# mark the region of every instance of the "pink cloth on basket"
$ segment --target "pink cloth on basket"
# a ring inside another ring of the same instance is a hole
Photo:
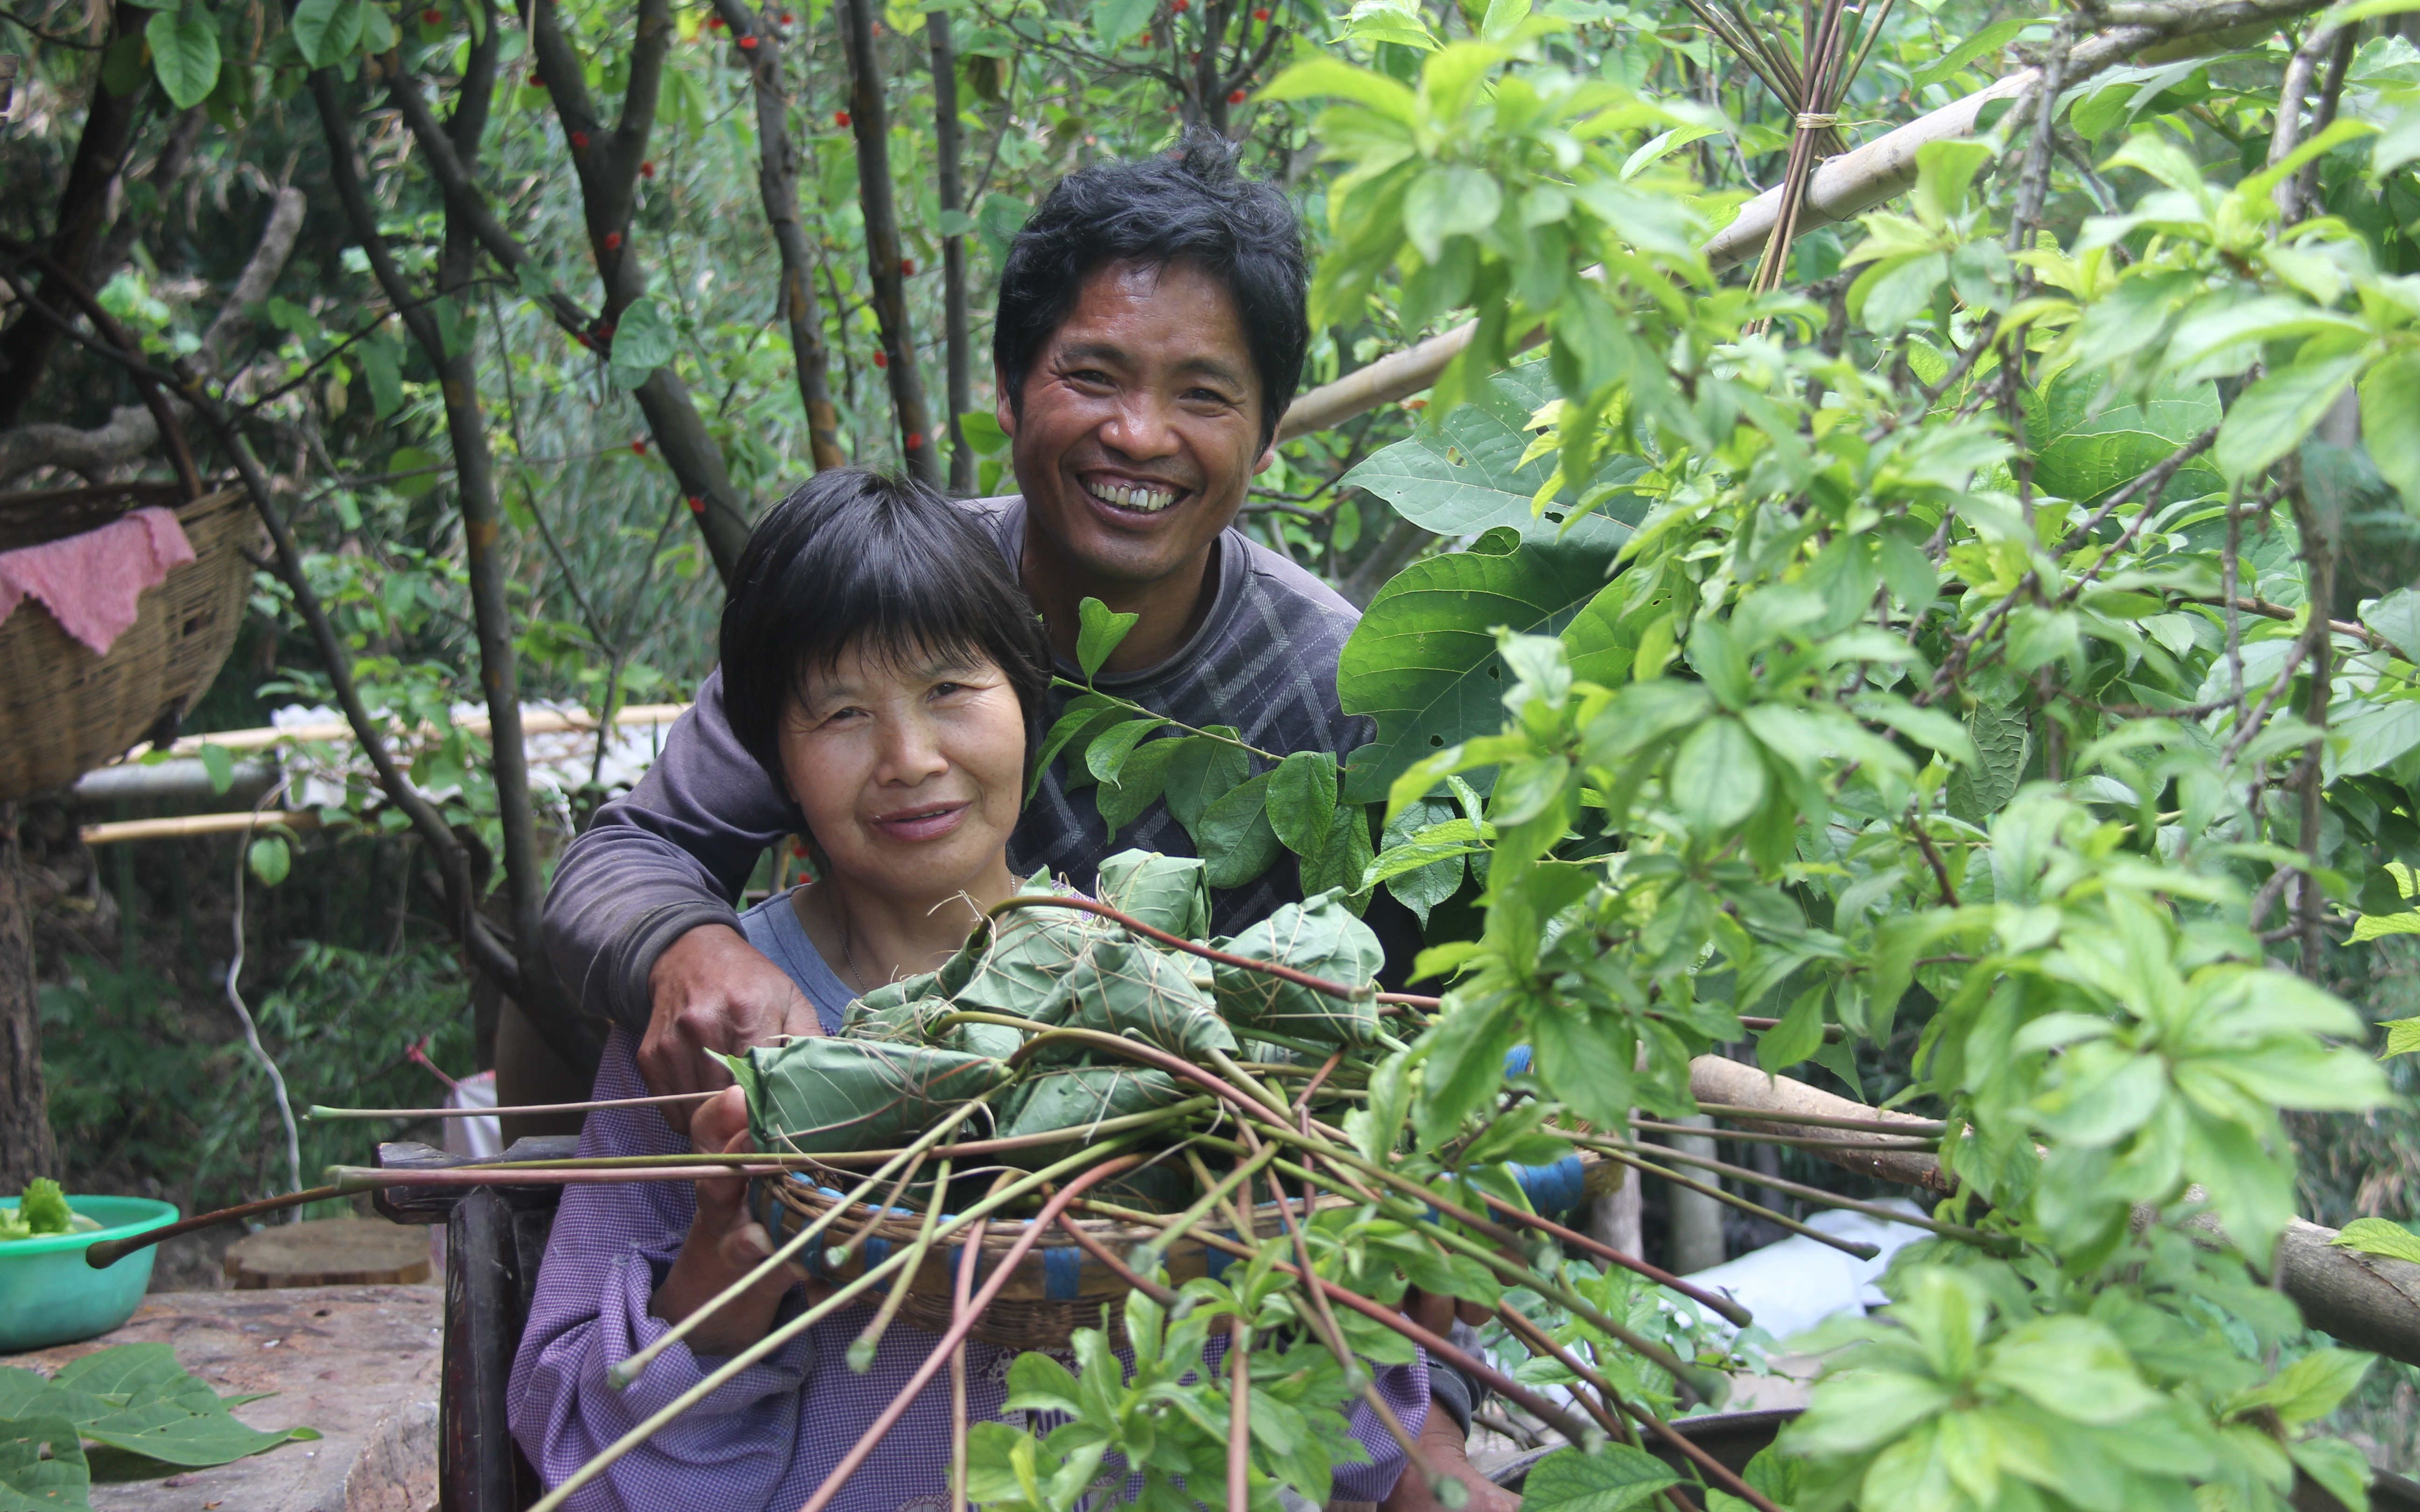
[[[0,622],[5,622],[26,595],[39,599],[70,635],[101,656],[136,619],[139,595],[163,582],[174,567],[195,561],[195,553],[175,515],[164,507],[139,508],[105,526],[53,542],[0,553]]]

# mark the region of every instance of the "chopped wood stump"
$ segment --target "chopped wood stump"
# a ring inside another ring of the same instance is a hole
[[[225,1253],[225,1273],[233,1289],[247,1290],[329,1286],[409,1285],[427,1281],[432,1273],[427,1230],[378,1219],[348,1218],[273,1226],[237,1242]]]

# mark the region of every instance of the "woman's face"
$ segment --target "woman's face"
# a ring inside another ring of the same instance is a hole
[[[785,716],[779,741],[784,776],[834,880],[911,903],[935,903],[963,890],[974,891],[1006,874],[1005,845],[1019,813],[1026,732],[1018,698],[1001,669],[979,652],[868,654],[861,643],[849,646],[829,671],[812,671]]]

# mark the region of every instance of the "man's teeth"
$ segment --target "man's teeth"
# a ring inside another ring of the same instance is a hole
[[[1171,506],[1176,498],[1173,492],[1144,487],[1119,486],[1097,484],[1086,484],[1087,488],[1094,497],[1117,506],[1140,512],[1158,512]]]

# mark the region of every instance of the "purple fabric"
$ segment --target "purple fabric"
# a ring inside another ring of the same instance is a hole
[[[651,1297],[685,1239],[694,1212],[694,1189],[683,1182],[568,1187],[557,1215],[510,1383],[509,1415],[514,1435],[550,1489],[721,1363],[675,1344],[625,1393],[605,1383],[605,1369],[668,1329],[648,1312]],[[852,1374],[844,1356],[874,1309],[845,1307],[739,1375],[614,1465],[568,1503],[572,1512],[785,1512],[801,1504],[904,1386],[939,1340],[903,1322],[887,1331],[869,1373]],[[946,1507],[950,1437],[948,1373],[943,1370],[832,1504],[836,1512],[917,1512]],[[690,1149],[652,1108],[591,1113],[579,1144],[581,1156],[670,1154]],[[1404,1466],[1401,1451],[1364,1404],[1355,1406],[1351,1430],[1372,1454],[1372,1463],[1338,1467],[1333,1495],[1340,1500],[1382,1500]],[[1000,1417],[1012,1352],[970,1341],[968,1350],[970,1409],[976,1421]],[[1377,1371],[1378,1389],[1414,1434],[1431,1408],[1425,1362]],[[611,1034],[595,1088],[599,1100],[644,1095],[627,1030]]]

